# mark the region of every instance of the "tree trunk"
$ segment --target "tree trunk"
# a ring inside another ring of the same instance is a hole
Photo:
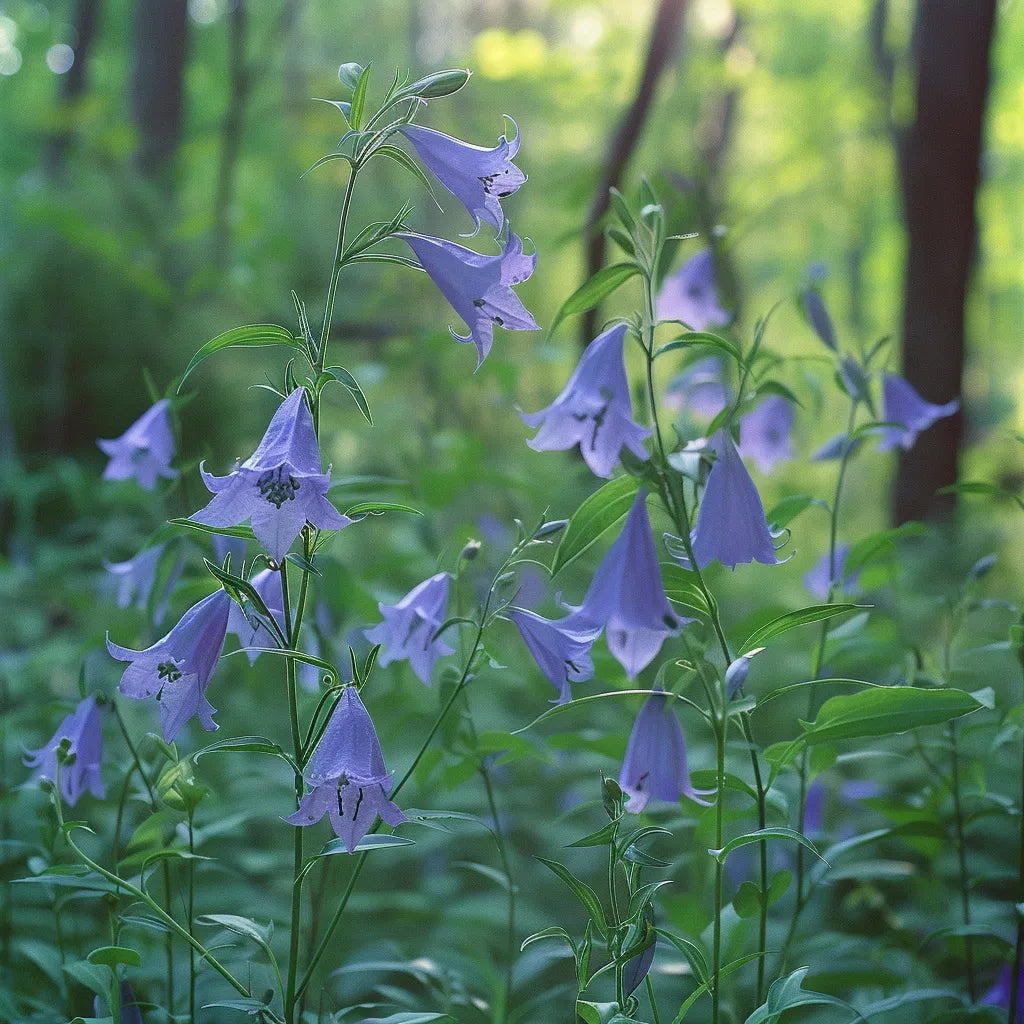
[[[146,177],[161,177],[168,168],[176,151],[181,135],[183,112],[183,83],[187,28],[187,0],[138,0],[135,24],[135,58],[132,85],[132,110],[139,132],[135,163]]]
[[[609,207],[609,189],[619,186],[630,158],[637,144],[649,111],[658,79],[674,53],[680,32],[686,0],[660,0],[650,34],[645,65],[633,102],[620,121],[612,141],[601,178],[587,220],[586,281],[601,268],[605,262],[606,240],[599,223]],[[584,313],[581,324],[581,346],[585,348],[596,332],[598,310],[594,309]]]
[[[903,196],[908,237],[903,326],[903,375],[925,399],[942,404],[960,393],[964,358],[964,310],[976,237],[975,210],[984,112],[989,80],[989,51],[993,32],[996,0],[919,0],[916,29],[917,57],[916,116],[900,146]],[[960,413],[937,423],[901,458],[894,494],[893,515],[897,524],[913,519],[947,517],[953,510],[953,496],[936,496],[937,489],[955,482],[963,420]]]

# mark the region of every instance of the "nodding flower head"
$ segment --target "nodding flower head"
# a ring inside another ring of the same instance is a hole
[[[704,331],[713,326],[727,325],[731,319],[731,314],[721,308],[718,302],[713,251],[706,247],[690,257],[676,273],[666,278],[657,299],[656,312],[658,320],[680,320],[695,331]]]
[[[379,660],[382,667],[396,660],[408,660],[416,676],[429,687],[434,664],[441,657],[455,652],[440,639],[433,636],[443,623],[447,606],[450,576],[441,572],[420,583],[394,605],[378,604],[385,621],[363,633],[373,643],[383,645]]]
[[[620,324],[603,333],[589,344],[564,389],[550,406],[535,413],[519,415],[528,426],[540,428],[536,436],[526,443],[536,451],[569,449],[578,443],[581,454],[592,472],[601,477],[609,477],[623,447],[627,447],[640,461],[649,458],[642,442],[652,433],[634,422],[631,402],[623,355],[623,346],[626,327]]]
[[[494,149],[472,145],[432,129],[410,124],[399,129],[413,145],[422,161],[444,187],[460,200],[474,219],[478,231],[482,219],[499,231],[503,228],[505,219],[500,200],[516,192],[527,178],[512,162],[521,144],[517,126],[512,122],[515,134],[511,140],[503,135]]]
[[[86,788],[95,796],[102,799],[106,794],[101,776],[102,748],[101,710],[93,694],[80,702],[72,712],[66,716],[52,737],[43,747],[26,752],[25,765],[36,769],[35,775],[56,783],[58,776],[58,749],[63,741],[68,741],[68,755],[74,755],[73,761],[60,767],[59,773],[62,799],[69,805],[74,805]]]
[[[526,609],[512,608],[507,611],[508,617],[517,627],[526,645],[541,671],[559,693],[554,703],[563,704],[571,699],[571,683],[584,681],[592,678],[594,671],[589,651],[601,630],[600,626],[587,627],[581,624],[575,629],[568,618],[558,621],[550,620]]]
[[[262,440],[253,455],[226,476],[216,477],[201,468],[204,483],[215,496],[206,506],[191,517],[194,521],[216,527],[234,526],[249,520],[255,536],[274,560],[280,562],[307,521],[319,529],[340,530],[353,521],[339,512],[326,497],[330,474],[321,472],[321,458],[310,412],[305,402],[305,389],[300,387],[293,391],[275,413]]]
[[[122,647],[107,639],[107,648],[113,658],[131,663],[121,677],[119,691],[132,699],[156,698],[159,706],[162,733],[165,741],[172,742],[183,725],[196,715],[207,732],[217,729],[212,717],[215,711],[204,694],[223,650],[231,600],[225,591],[219,590],[190,607],[167,635],[142,652]]]
[[[739,451],[742,456],[752,458],[761,472],[770,473],[778,463],[793,459],[791,436],[793,422],[793,412],[791,404],[784,398],[778,395],[769,395],[752,411],[741,418]]]
[[[284,820],[296,826],[311,826],[328,813],[335,832],[350,853],[354,851],[378,816],[393,827],[407,818],[389,798],[394,776],[387,771],[379,742],[372,721],[353,685],[344,689],[321,739],[306,768],[305,777],[311,788],[301,801],[297,810]]]
[[[904,427],[887,427],[882,429],[882,438],[878,446],[879,450],[886,451],[898,448],[909,450],[914,444],[919,434],[934,424],[937,420],[954,415],[959,410],[959,400],[954,398],[950,402],[940,405],[929,402],[922,398],[907,380],[896,375],[886,374],[883,380],[883,418],[887,421],[902,424]]]
[[[156,403],[127,429],[120,437],[111,440],[101,439],[96,441],[100,448],[110,459],[103,473],[103,478],[109,480],[121,480],[133,478],[146,490],[153,490],[158,477],[175,478],[179,473],[169,466],[174,454],[174,441],[169,418],[170,404],[165,398]]]
[[[410,245],[424,269],[468,328],[470,333],[463,336],[448,328],[457,341],[474,344],[478,353],[477,369],[489,352],[493,342],[493,327],[498,326],[508,330],[538,330],[539,326],[511,287],[526,281],[535,269],[537,255],[525,256],[520,238],[510,232],[501,254],[485,256],[458,244],[435,237],[411,233],[395,233]]]

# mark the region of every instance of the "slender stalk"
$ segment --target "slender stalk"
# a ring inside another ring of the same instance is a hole
[[[971,925],[971,912],[969,890],[969,877],[966,858],[966,847],[960,781],[960,770],[956,723],[952,720],[948,726],[950,745],[951,771],[951,784],[954,809],[954,822],[958,860],[961,910],[963,924],[967,926]],[[976,987],[973,937],[965,936],[965,943],[968,993],[972,1005],[976,1000]]]
[[[722,931],[721,911],[723,900],[724,864],[716,856],[714,879],[713,962],[712,1024],[719,1024],[720,1016],[720,986]],[[727,709],[723,706],[722,715],[716,728],[716,802],[715,823],[716,849],[721,849],[724,843],[725,745],[726,741],[725,728]]]
[[[188,863],[187,874],[187,902],[188,932],[192,935],[194,920],[195,862],[191,858]],[[195,1022],[195,1001],[196,969],[195,950],[194,946],[190,945],[189,952],[189,1019]],[[187,822],[189,853],[194,856],[195,851],[194,834],[194,821],[193,810],[190,805]]]
[[[661,1024],[661,1020],[652,982],[649,973],[645,979],[647,993],[649,999],[654,1020],[654,1024]]]
[[[1008,1016],[1008,1024],[1014,1024],[1017,1018],[1018,1008],[1020,1004],[1020,976],[1024,958],[1024,921],[1018,911],[1015,947],[1011,980]],[[1024,745],[1022,745],[1021,776],[1021,806],[1019,830],[1018,886],[1017,898],[1019,903],[1024,901]]]
[[[356,179],[358,171],[356,167],[351,167],[339,221],[338,236],[325,309],[319,349],[317,353],[317,370],[322,372],[326,364],[327,349],[331,330],[338,280],[342,269],[348,218]],[[316,414],[313,421],[318,424]]]
[[[481,771],[490,811],[494,823],[499,855],[508,885],[507,935],[505,956],[504,989],[499,1011],[495,1019],[497,1024],[504,1024],[508,1019],[513,987],[513,968],[515,957],[515,933],[517,888],[514,883],[506,841],[499,817],[489,772],[485,764],[481,764]]]

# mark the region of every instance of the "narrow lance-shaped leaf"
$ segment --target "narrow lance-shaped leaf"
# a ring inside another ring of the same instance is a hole
[[[552,323],[550,330],[552,332],[569,316],[584,312],[592,308],[609,296],[628,280],[639,274],[639,268],[633,263],[619,263],[601,269],[570,296],[563,304]]]
[[[639,488],[639,481],[632,477],[624,476],[610,481],[586,499],[571,517],[560,539],[552,568],[553,576],[581,554],[603,534],[629,512]]]
[[[219,335],[204,345],[197,351],[188,364],[178,386],[179,391],[194,369],[206,358],[224,349],[285,345],[305,354],[304,340],[296,338],[288,329],[272,324],[260,324],[234,328]]]

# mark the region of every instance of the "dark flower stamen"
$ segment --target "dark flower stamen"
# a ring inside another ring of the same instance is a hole
[[[295,493],[300,487],[299,481],[292,475],[285,475],[284,467],[280,466],[261,475],[256,482],[260,495],[280,509],[284,502],[295,498]]]
[[[157,665],[158,678],[170,682],[174,682],[182,677],[182,673],[176,664],[172,661],[165,661]]]

